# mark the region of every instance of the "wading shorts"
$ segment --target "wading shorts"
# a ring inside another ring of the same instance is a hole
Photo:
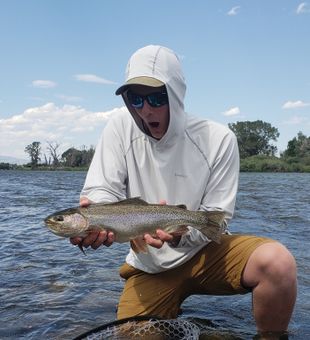
[[[189,296],[196,294],[221,295],[244,294],[251,291],[241,285],[241,279],[242,273],[250,256],[255,249],[262,244],[268,242],[274,242],[271,239],[245,235],[223,235],[220,245],[212,241],[202,249],[192,258],[187,262],[173,269],[155,274],[150,274],[134,268],[126,263],[120,268],[120,275],[126,280],[123,292],[119,302],[117,316],[118,319],[142,315],[147,315],[161,317],[167,319],[176,318],[180,310],[181,303]]]

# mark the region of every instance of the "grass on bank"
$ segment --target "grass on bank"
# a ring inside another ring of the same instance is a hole
[[[240,171],[243,172],[305,172],[310,173],[310,157],[300,158],[295,157],[285,158],[281,158],[270,156],[256,155],[240,160]],[[85,166],[81,167],[72,167],[62,166],[54,167],[55,166],[38,165],[34,170],[29,164],[25,165],[20,165],[5,163],[0,163],[0,170],[29,170],[62,171],[87,171],[88,167]]]
[[[287,158],[285,159],[272,156],[267,156],[257,155],[253,156],[243,159],[241,159],[240,164],[240,171],[243,172],[310,172],[310,157],[299,159],[295,157]]]

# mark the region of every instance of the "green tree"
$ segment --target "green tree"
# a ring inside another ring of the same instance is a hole
[[[72,147],[62,153],[61,158],[64,166],[73,167],[75,167],[80,166],[81,160],[81,158],[80,151]]]
[[[26,146],[24,151],[30,156],[31,161],[31,165],[32,169],[36,168],[37,167],[40,160],[41,148],[41,143],[36,141],[35,141],[30,144]]]
[[[299,132],[298,135],[288,142],[287,149],[283,152],[283,157],[297,157],[301,158],[310,157],[310,137],[308,137],[301,132]]]
[[[65,166],[72,167],[79,167],[84,166],[82,167],[87,167],[89,166],[93,156],[94,152],[94,148],[92,145],[88,151],[84,145],[82,150],[79,150],[72,147],[65,151],[61,156],[62,161]]]
[[[278,129],[274,127],[269,123],[258,120],[256,121],[247,121],[232,123],[229,124],[229,128],[234,132],[237,138],[239,147],[240,154],[240,158],[244,158],[256,155],[274,156],[277,151],[277,147],[271,144],[271,141],[276,141],[280,134],[279,135]]]
[[[85,146],[83,146],[82,149],[82,160],[81,165],[84,166],[89,166],[93,157],[95,150],[93,146],[89,146],[91,147],[87,150]]]

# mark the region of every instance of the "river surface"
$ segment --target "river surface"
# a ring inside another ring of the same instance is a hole
[[[101,247],[96,251],[89,249],[86,257],[67,240],[59,238],[47,230],[43,223],[43,218],[56,210],[78,205],[79,194],[85,178],[86,172],[46,172],[0,171],[0,227],[1,235],[0,252],[1,256],[0,267],[0,339],[70,339],[95,327],[115,319],[115,308],[122,289],[123,283],[118,274],[118,268],[122,263],[128,250],[128,245],[113,244],[111,248]],[[295,257],[298,265],[298,298],[289,329],[289,339],[310,339],[310,239],[309,235],[310,217],[310,174],[283,173],[241,173],[235,216],[229,227],[232,232],[249,233],[270,237],[278,240],[288,247]],[[220,338],[235,339],[252,339],[256,334],[254,321],[251,312],[251,294],[226,297],[202,296],[192,296],[182,304],[183,312],[181,317],[198,323],[206,334],[212,332]]]

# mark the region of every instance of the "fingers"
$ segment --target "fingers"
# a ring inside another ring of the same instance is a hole
[[[114,236],[113,232],[101,231],[99,232],[94,232],[90,233],[90,235],[83,240],[83,246],[87,248],[87,247],[91,246],[93,249],[97,249],[98,248],[102,245],[104,245],[108,247],[111,246],[114,241]]]
[[[91,231],[82,241],[82,246],[86,248],[87,248],[92,245],[96,243],[97,244],[96,242],[99,237],[100,233],[99,231]]]
[[[109,246],[107,247],[111,246],[114,241],[114,236],[113,232],[101,231],[92,231],[85,237],[84,238],[80,237],[70,238],[70,242],[74,245],[76,245],[87,248],[90,246],[94,249],[98,248],[102,245]],[[86,207],[92,203],[94,203],[86,197],[81,197],[80,200],[80,206],[82,207]]]
[[[70,237],[70,242],[74,245],[76,245],[87,248],[90,246],[94,249],[98,249],[101,245],[110,246],[111,246],[114,241],[114,236],[113,232],[101,231],[92,231],[84,238],[79,237],[71,238]]]
[[[92,203],[87,197],[81,197],[80,200],[80,206],[82,207],[86,207]]]
[[[108,247],[111,246],[115,239],[114,234],[113,232],[103,232],[103,235],[106,235],[102,238],[104,238],[104,240],[102,244]]]
[[[145,234],[144,237],[145,242],[149,245],[159,249],[160,248],[162,247],[164,242],[162,240],[158,239],[155,238],[148,234]]]
[[[159,229],[157,230],[156,231],[156,235],[154,236],[149,235],[151,234],[145,234],[144,237],[145,242],[149,245],[159,249],[160,248],[162,247],[164,242],[172,242],[173,240],[173,235],[167,233],[160,229]]]
[[[174,236],[160,229],[157,229],[156,231],[156,235],[160,240],[164,242],[168,242],[172,241],[173,237]]]
[[[73,237],[75,238],[70,238],[70,240],[71,244],[76,245],[80,244],[82,242],[82,238],[80,237]]]

